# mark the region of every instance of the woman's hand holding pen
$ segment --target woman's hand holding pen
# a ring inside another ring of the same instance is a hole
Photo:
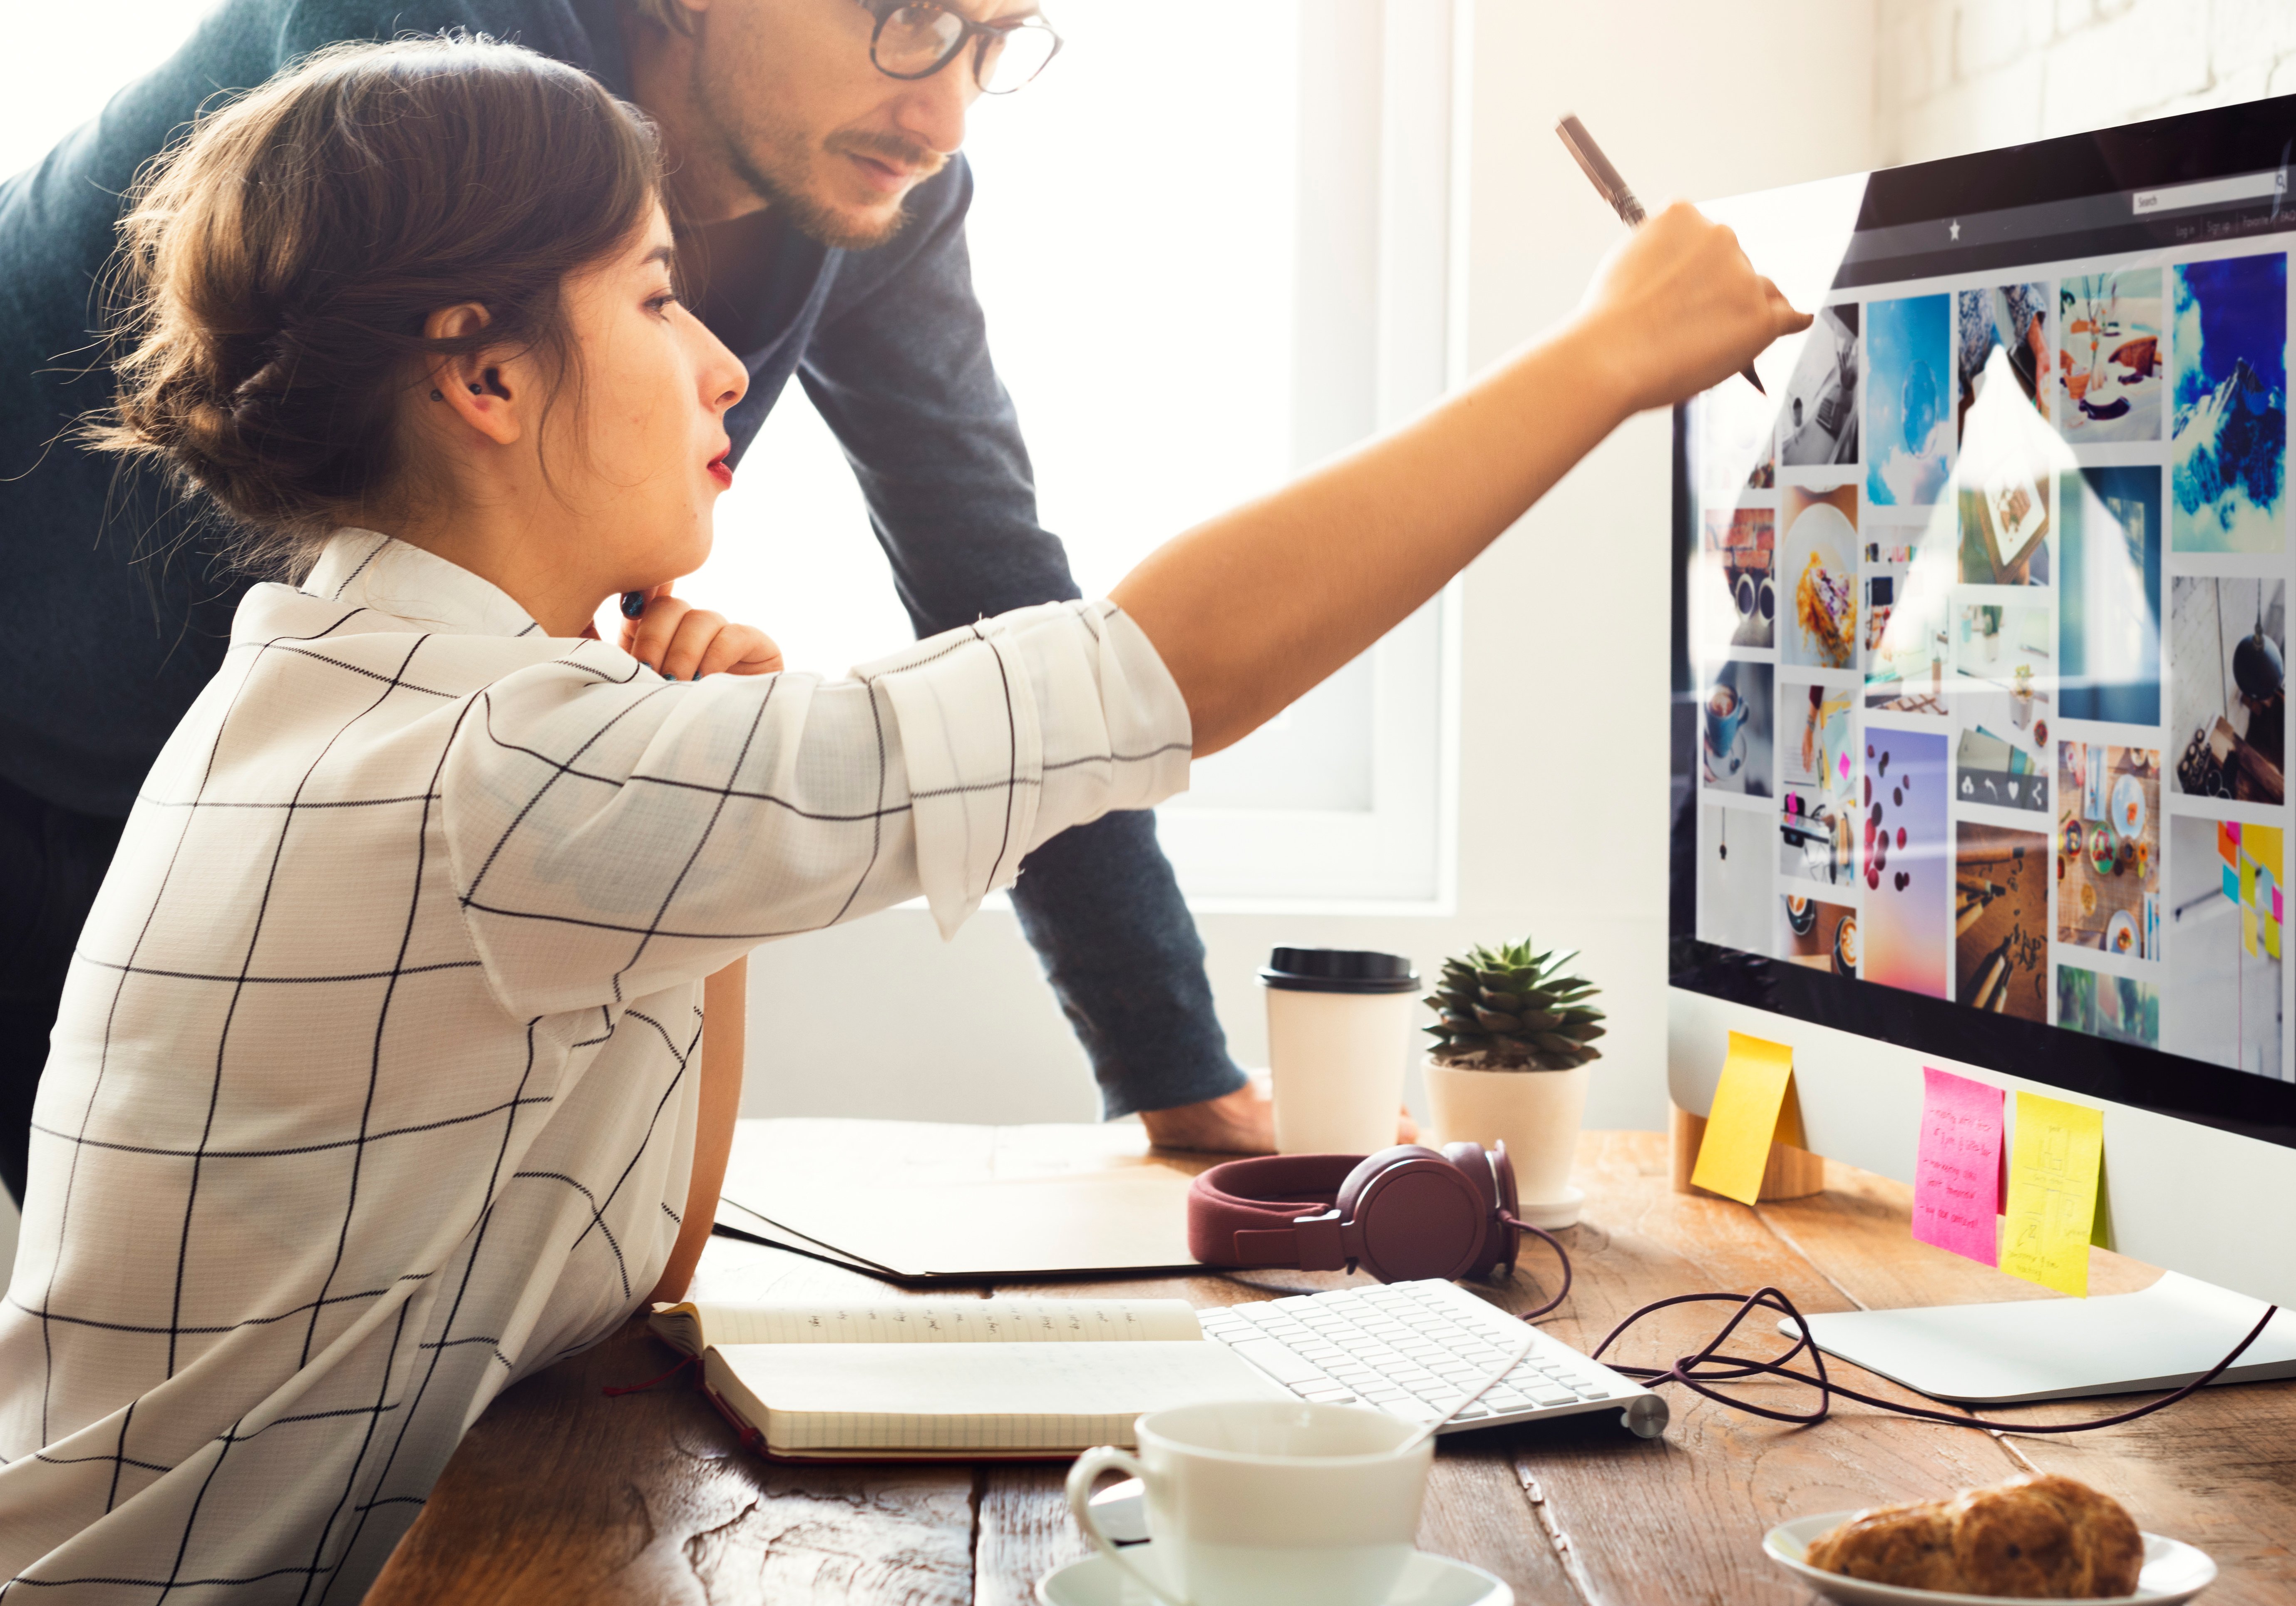
[[[1710,222],[1687,202],[1675,202],[1650,218],[1642,228],[1622,238],[1599,266],[1579,306],[1578,320],[1597,333],[1615,360],[1619,395],[1628,414],[1672,404],[1726,380],[1776,339],[1808,327],[1811,317],[1794,309],[1770,280],[1755,273],[1730,228]]]

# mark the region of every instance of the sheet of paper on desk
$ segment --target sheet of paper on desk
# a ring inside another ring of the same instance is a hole
[[[1128,1124],[996,1127],[918,1123],[789,1118],[739,1122],[723,1192],[729,1203],[847,1260],[908,1279],[1047,1276],[1097,1271],[1190,1269],[1196,1264],[1186,1249],[1185,1200],[1190,1180],[1211,1157],[1191,1161],[1150,1152],[1144,1131]]]
[[[2102,1111],[2019,1091],[1999,1269],[2075,1297],[2086,1297],[2089,1247],[2096,1236],[2097,1194],[2103,1155]]]
[[[1749,1205],[1757,1201],[1773,1140],[1800,1148],[1804,1141],[1798,1105],[1792,1093],[1792,1048],[1732,1031],[1727,1053],[1693,1171],[1693,1184]]]
[[[2004,1161],[2004,1096],[2001,1089],[1931,1067],[1924,1067],[1925,1087],[1917,1155],[1912,1220],[1913,1238],[1991,1266],[1997,1262],[1997,1224]]]

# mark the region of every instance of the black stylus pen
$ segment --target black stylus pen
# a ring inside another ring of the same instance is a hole
[[[1575,115],[1565,115],[1555,128],[1558,135],[1595,187],[1630,228],[1639,228],[1647,217],[1636,197]],[[1759,393],[1767,394],[1751,361],[1740,373]]]

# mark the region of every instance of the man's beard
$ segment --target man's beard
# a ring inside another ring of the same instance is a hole
[[[695,101],[718,130],[727,165],[743,184],[803,235],[834,250],[865,251],[885,244],[898,234],[909,219],[905,200],[883,222],[862,223],[816,198],[805,186],[816,161],[846,153],[880,159],[906,171],[933,175],[947,162],[945,154],[894,135],[849,131],[832,135],[815,146],[802,132],[773,126],[749,128],[725,115],[696,65]]]

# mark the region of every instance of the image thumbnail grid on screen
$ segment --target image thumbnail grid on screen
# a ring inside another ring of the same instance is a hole
[[[1835,291],[1785,362],[1774,402],[1738,382],[1693,404],[1686,428],[1696,537],[1688,557],[1689,654],[1695,681],[1695,935],[1768,959],[2295,1083],[2287,944],[2286,605],[2296,559],[2287,492],[2289,278],[2286,251],[2222,243]]]

